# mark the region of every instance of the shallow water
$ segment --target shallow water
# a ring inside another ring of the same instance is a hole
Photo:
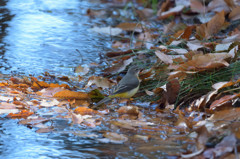
[[[63,75],[72,75],[74,67],[85,64],[89,64],[93,62],[98,62],[99,58],[98,53],[108,51],[109,42],[110,38],[87,31],[91,26],[102,23],[96,19],[91,19],[85,15],[87,8],[104,8],[104,4],[94,3],[87,0],[10,0],[2,0],[0,4],[1,29],[0,36],[0,71],[4,74],[20,74],[29,75],[27,74],[40,75],[46,71],[52,74]],[[9,159],[15,158],[20,159],[34,158],[47,159],[59,158],[63,159],[78,158],[165,158],[169,152],[181,151],[178,147],[183,143],[159,143],[159,141],[153,141],[146,144],[145,142],[116,145],[118,144],[102,144],[93,139],[79,136],[73,133],[81,132],[80,133],[88,131],[93,134],[100,130],[106,130],[107,128],[101,127],[85,129],[79,126],[68,126],[71,124],[66,120],[58,119],[48,123],[54,127],[54,132],[39,134],[35,132],[35,128],[29,128],[26,126],[18,124],[18,120],[13,120],[4,118],[0,118],[0,158]],[[80,52],[76,51],[77,48]]]
[[[56,74],[71,74],[74,66],[75,67],[80,64],[88,64],[92,62],[96,62],[98,59],[98,53],[103,51],[106,47],[107,42],[101,39],[105,37],[86,31],[94,25],[94,24],[89,17],[85,15],[88,8],[101,8],[101,6],[88,1],[72,0],[25,0],[21,1],[15,0],[8,0],[10,1],[1,2],[2,17],[3,24],[0,40],[1,49],[0,68],[0,72],[7,74],[11,72],[28,75],[29,74],[37,75],[46,71]],[[80,53],[75,50],[78,49]],[[82,62],[82,58],[85,60]]]

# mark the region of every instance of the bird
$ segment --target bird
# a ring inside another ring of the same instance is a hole
[[[98,106],[104,103],[106,103],[110,101],[114,98],[130,98],[136,94],[139,89],[140,83],[140,81],[138,75],[140,71],[140,70],[137,66],[133,66],[129,68],[126,74],[119,82],[116,87],[114,92],[107,97],[106,97],[97,103],[96,106]]]

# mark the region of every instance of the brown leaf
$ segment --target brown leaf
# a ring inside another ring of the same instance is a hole
[[[240,19],[240,6],[238,6],[232,10],[229,15],[229,19],[232,21]]]
[[[210,110],[212,110],[216,109],[216,108],[224,105],[228,102],[232,103],[231,102],[231,100],[239,96],[240,95],[234,94],[236,95],[227,95],[223,97],[218,100],[214,101],[210,106]]]
[[[162,11],[161,16],[158,17],[158,21],[159,20],[165,19],[171,16],[175,16],[176,15],[184,9],[184,6],[182,5],[178,5],[180,6],[175,6],[175,7],[168,10],[169,11],[163,12]]]
[[[114,65],[113,66],[106,69],[103,71],[109,74],[115,74],[121,72],[127,68],[125,67],[129,65],[133,62],[133,58],[131,57],[126,58],[128,59],[121,59],[120,62]]]
[[[7,117],[15,119],[13,118],[27,118],[27,117],[32,115],[33,114],[35,113],[28,111],[30,110],[22,110],[22,111],[16,114],[10,113],[7,115]]]
[[[214,12],[218,12],[225,11],[227,14],[230,10],[230,9],[226,3],[225,0],[213,0],[208,4],[207,11]]]
[[[231,109],[226,109],[218,111],[215,111],[213,115],[209,118],[208,119],[208,120],[215,121],[221,120],[222,121],[234,121],[238,119],[239,119],[240,113],[240,108],[229,108]]]
[[[70,99],[87,99],[85,100],[89,99],[89,97],[87,93],[83,92],[76,92],[68,90],[65,90],[55,93],[53,97],[57,98]]]
[[[142,32],[142,25],[139,23],[129,23],[125,22],[127,23],[121,23],[116,26],[117,28],[121,28],[122,30],[129,31],[138,32]]]
[[[231,57],[228,53],[214,53],[216,54],[211,53],[209,54],[201,55],[197,55],[193,56],[193,59],[185,63],[180,65],[177,69],[177,70],[184,71],[202,71],[210,69],[218,68],[223,67],[225,67],[229,65],[225,60]]]
[[[123,106],[119,108],[117,112],[121,115],[124,114],[126,114],[138,116],[139,112],[139,111],[137,106]]]
[[[91,76],[88,80],[88,82],[86,86],[86,87],[90,87],[90,86],[95,84],[97,87],[101,87],[102,89],[111,88],[114,84],[114,82],[113,82],[107,78],[95,76]]]
[[[206,11],[206,7],[200,2],[202,1],[196,0],[190,0],[190,7],[192,11],[192,12],[201,13],[205,13]]]
[[[195,29],[195,26],[188,26],[184,31],[182,35],[181,36],[182,39],[190,40],[189,39],[192,33],[193,29]]]
[[[99,112],[92,109],[84,107],[79,107],[75,109],[74,112],[74,113],[84,115],[91,115],[96,114]]]
[[[125,51],[111,52],[107,52],[106,55],[108,57],[113,57],[125,55],[132,53],[133,53],[133,50],[132,49]]]
[[[195,37],[199,40],[201,40],[207,37],[206,36],[207,25],[205,23],[203,24],[202,24],[196,27],[196,33]]]
[[[231,86],[235,84],[236,83],[231,81],[229,82],[222,82],[214,83],[216,84],[212,85],[212,89],[213,87],[216,91],[217,90],[227,87]]]
[[[225,15],[224,11],[222,11],[218,13],[207,23],[206,33],[206,37],[209,38],[213,35],[217,33],[221,30],[223,25],[225,21]]]
[[[50,88],[45,88],[35,94],[40,95],[46,97],[53,97],[55,93],[56,94],[58,92],[65,90],[63,87],[48,87]]]
[[[167,99],[169,104],[174,104],[178,96],[178,95],[180,88],[180,84],[178,80],[176,79],[172,79],[174,80],[169,81],[166,86],[167,92]]]

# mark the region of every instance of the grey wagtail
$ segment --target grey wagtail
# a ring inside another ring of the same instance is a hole
[[[112,98],[130,98],[134,95],[136,94],[139,89],[140,82],[138,76],[140,69],[138,67],[134,66],[133,66],[129,68],[126,75],[121,79],[116,87],[115,91],[112,94],[98,102],[96,105],[97,106],[101,105],[101,104],[109,102]]]

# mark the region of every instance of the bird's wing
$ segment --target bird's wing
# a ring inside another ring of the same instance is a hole
[[[139,83],[139,82],[138,78],[134,76],[135,77],[133,77],[127,81],[125,82],[121,82],[125,80],[121,80],[118,85],[114,93],[112,94],[114,95],[126,92],[131,90],[137,87],[138,87]]]

